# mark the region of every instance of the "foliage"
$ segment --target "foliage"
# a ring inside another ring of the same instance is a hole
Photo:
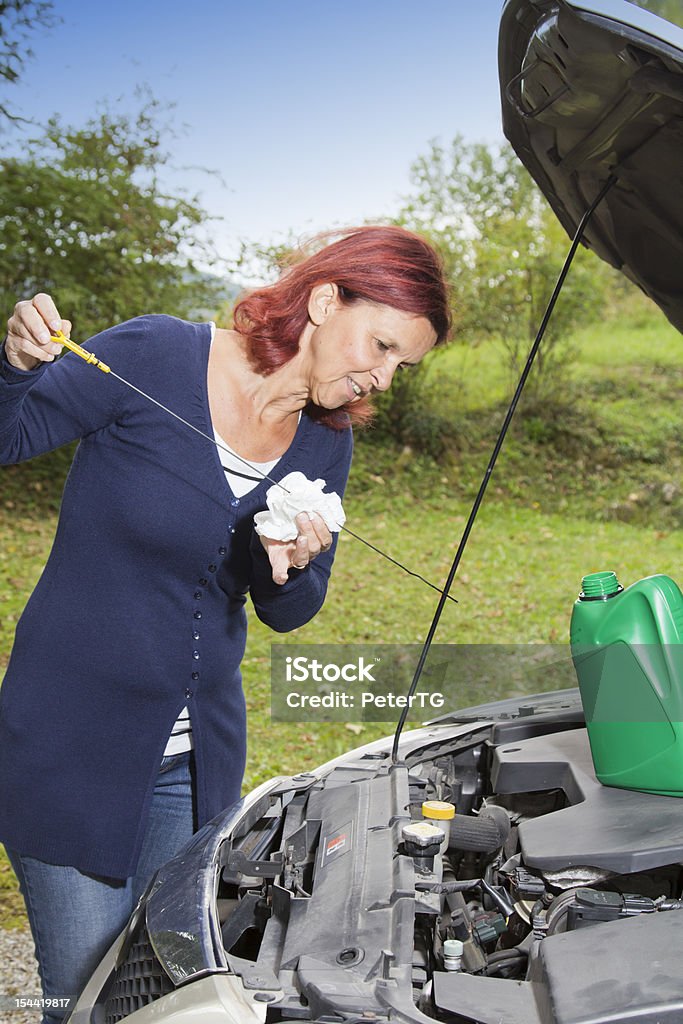
[[[456,330],[461,339],[472,342],[484,336],[499,337],[507,350],[511,369],[518,375],[534,338],[568,247],[568,241],[547,203],[509,146],[496,147],[466,143],[458,135],[447,148],[433,140],[427,154],[418,158],[412,169],[413,191],[399,215],[400,222],[429,236],[442,253],[452,289]],[[611,273],[591,253],[578,253],[548,328],[531,384],[546,399],[567,389],[562,368],[569,356],[557,343],[581,322],[594,319],[602,307]]]
[[[369,437],[371,443],[406,445],[432,458],[439,459],[460,447],[460,437],[465,427],[460,417],[451,410],[451,415],[444,417],[444,394],[452,388],[452,382],[431,371],[434,356],[430,353],[421,363],[396,374],[389,390],[374,397],[375,415],[372,421]]]
[[[232,271],[235,276],[230,279],[226,288],[226,294],[222,296],[217,310],[215,319],[220,326],[232,327],[232,319],[234,306],[238,298],[251,290],[276,281],[297,251],[297,243],[291,234],[289,239],[280,243],[254,243],[241,239],[238,243],[238,251],[232,263]]]
[[[273,283],[283,273],[286,268],[301,252],[300,244],[291,232],[287,237],[279,242],[267,243],[250,243],[243,240],[239,257],[240,263],[240,270],[245,278],[263,283]]]
[[[6,86],[17,82],[27,61],[32,57],[32,52],[26,42],[31,33],[39,27],[49,29],[54,25],[53,4],[48,0],[4,0],[0,5],[0,79]],[[4,102],[0,102],[0,125],[7,120],[14,122],[21,120]]]
[[[373,431],[384,439],[399,442],[412,443],[415,439],[410,430],[421,413],[421,402],[427,385],[424,359],[419,365],[396,373],[389,391],[374,396],[373,402],[375,413],[372,423]]]
[[[29,142],[24,156],[0,158],[0,307],[10,313],[16,299],[42,291],[53,293],[63,314],[74,321],[75,336],[82,337],[142,311],[162,311],[182,315],[211,301],[211,280],[195,271],[194,256],[207,254],[196,237],[207,216],[196,200],[165,194],[158,177],[166,158],[162,148],[163,129],[157,104],[148,100],[134,117],[104,112],[81,128],[67,127],[56,116],[48,123],[44,136]]]

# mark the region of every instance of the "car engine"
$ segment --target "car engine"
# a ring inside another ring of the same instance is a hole
[[[392,757],[390,739],[369,744],[309,773],[273,780],[202,830],[179,856],[161,869],[122,938],[113,970],[94,979],[92,1011],[73,1020],[109,1024],[127,1020],[194,1019],[195,993],[211,985],[208,1006],[229,997],[231,1012],[210,1019],[268,1024],[303,1021],[331,1024],[446,1022],[450,1024],[672,1024],[683,1020],[683,980],[674,965],[683,925],[683,816],[678,798],[610,788],[596,780],[577,690],[472,708],[403,734],[397,759]]]
[[[345,758],[321,778],[297,777],[299,789],[280,794],[252,827],[226,845],[219,889],[222,943],[228,966],[268,1007],[267,1021],[438,1020],[452,1022],[557,1022],[682,1019],[683,982],[663,969],[682,924],[683,817],[677,799],[607,788],[595,780],[586,733],[577,723],[528,714],[486,725],[461,726],[447,737],[408,733],[410,751],[402,762],[393,765],[384,749]],[[438,822],[424,823],[422,804],[433,800],[454,804],[457,810],[444,836]]]

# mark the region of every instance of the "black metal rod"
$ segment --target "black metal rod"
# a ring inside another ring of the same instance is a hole
[[[410,709],[410,698],[414,693],[420,678],[447,598],[484,496],[496,462],[552,313],[577,249],[592,214],[617,179],[611,175],[581,219],[546,309],[494,447],[458,547],[419,658],[406,703],[401,713],[394,738],[392,750],[392,761],[397,762],[400,737]]]

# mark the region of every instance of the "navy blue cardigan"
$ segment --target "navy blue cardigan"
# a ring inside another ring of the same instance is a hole
[[[268,559],[253,529],[253,513],[265,507],[266,481],[239,500],[230,492],[216,447],[117,381],[70,353],[29,373],[13,369],[4,359],[0,372],[0,462],[15,463],[81,438],[66,484],[55,541],[43,573],[18,624],[11,658],[0,694],[0,841],[25,855],[118,879],[134,873],[159,763],[175,718],[186,703],[190,706],[195,747],[199,825],[239,798],[245,759],[245,707],[239,667],[246,640],[245,600],[248,592],[259,618],[279,633],[299,627],[317,613],[324,599],[335,547],[280,587],[272,582]],[[100,334],[88,345],[117,372],[212,436],[206,386],[211,327],[156,315],[137,318]],[[327,480],[328,489],[343,493],[351,458],[351,430],[335,431],[303,414],[294,440],[272,473],[275,480],[294,470]]]

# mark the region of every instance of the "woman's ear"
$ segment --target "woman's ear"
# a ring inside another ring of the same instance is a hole
[[[309,297],[308,312],[311,322],[317,326],[321,325],[327,319],[329,315],[339,304],[339,293],[338,286],[332,282],[326,282],[313,288]]]

